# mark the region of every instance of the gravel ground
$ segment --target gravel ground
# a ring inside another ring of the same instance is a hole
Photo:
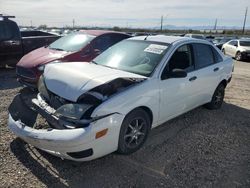
[[[250,62],[235,62],[235,69],[232,81],[227,88],[225,100],[222,109],[214,111],[210,111],[202,107],[198,108],[164,124],[151,131],[149,138],[142,149],[132,155],[126,156],[119,155],[114,153],[99,159],[90,162],[78,163],[57,158],[36,149],[26,144],[9,132],[7,128],[7,108],[14,96],[20,89],[19,85],[15,82],[15,71],[10,69],[0,70],[0,177],[0,187],[172,187],[250,187]]]

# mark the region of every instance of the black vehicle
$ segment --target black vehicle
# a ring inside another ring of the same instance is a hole
[[[40,47],[48,45],[59,38],[61,37],[52,34],[39,31],[30,31],[20,32],[18,25],[14,21],[9,19],[10,18],[16,18],[13,16],[5,16],[1,14],[0,15],[0,67],[5,67],[5,65],[9,65],[12,66],[16,64],[20,59],[22,56],[31,51]]]

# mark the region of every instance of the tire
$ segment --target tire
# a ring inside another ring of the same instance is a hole
[[[149,130],[150,132],[151,126],[150,119],[148,113],[146,112],[142,109],[139,108],[132,111],[125,117],[121,126],[119,137],[118,149],[117,152],[121,154],[130,154],[138,150],[143,145],[146,140],[148,136]]]
[[[241,61],[242,60],[242,56],[241,52],[237,52],[235,56],[235,58],[237,61]]]
[[[219,109],[220,109],[223,103],[225,91],[225,86],[223,84],[219,84],[214,93],[212,98],[211,102],[208,103],[204,106],[207,108],[212,110]]]

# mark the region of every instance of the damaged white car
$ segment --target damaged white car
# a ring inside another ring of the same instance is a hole
[[[99,56],[90,63],[60,63],[47,65],[38,83],[39,93],[34,93],[26,89],[22,90],[14,99],[9,108],[9,118],[8,125],[10,130],[29,144],[62,158],[78,161],[85,161],[94,159],[116,151],[123,154],[128,154],[136,151],[142,146],[148,136],[150,129],[163,123],[200,105],[204,105],[210,109],[219,109],[223,102],[225,88],[231,79],[233,66],[232,59],[225,56],[208,42],[184,37],[170,37],[157,35],[159,36],[143,36],[127,39],[113,46]],[[41,123],[37,126],[38,116],[42,118],[47,123]]]

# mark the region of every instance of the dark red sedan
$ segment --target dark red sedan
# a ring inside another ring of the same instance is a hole
[[[16,71],[19,82],[24,85],[36,88],[36,85],[39,78],[43,71],[45,64],[58,61],[59,62],[73,62],[78,61],[89,62],[105,50],[116,43],[122,40],[131,37],[124,33],[116,32],[112,31],[94,30],[82,30],[68,35],[57,40],[48,46],[42,47],[35,50],[25,55],[18,63],[16,67]]]

